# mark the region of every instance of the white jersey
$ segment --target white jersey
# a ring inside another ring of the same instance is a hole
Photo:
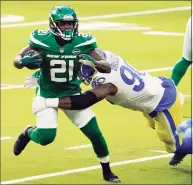
[[[192,21],[192,15],[189,19],[187,24],[185,33],[184,38],[183,50],[183,54],[182,56],[187,60],[192,62],[192,47],[193,43],[192,34],[192,26],[193,28]]]
[[[100,84],[111,83],[117,87],[118,91],[115,96],[107,96],[106,99],[112,103],[127,108],[137,111],[141,111],[147,113],[151,113],[157,107],[163,96],[165,90],[162,86],[162,80],[157,77],[153,77],[146,73],[143,73],[138,71],[119,56],[110,52],[106,51],[100,51],[104,56],[106,60],[110,63],[112,68],[111,73],[98,73],[93,77],[92,82],[92,87]]]

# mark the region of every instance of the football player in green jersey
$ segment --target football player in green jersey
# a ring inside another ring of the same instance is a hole
[[[53,8],[49,16],[49,25],[50,29],[48,31],[42,30],[34,30],[30,36],[29,46],[25,47],[15,58],[14,62],[14,66],[19,69],[26,67],[30,69],[35,69],[40,68],[40,77],[38,83],[39,86],[37,92],[37,96],[41,96],[45,98],[57,98],[81,94],[80,81],[78,78],[78,74],[82,63],[94,67],[99,71],[105,73],[110,73],[111,69],[110,64],[95,50],[97,46],[95,38],[91,35],[81,34],[78,31],[78,20],[75,12],[70,6],[58,6]],[[91,108],[89,108],[82,110],[62,110],[67,116],[87,137],[91,142],[94,150],[102,166],[103,178],[110,182],[120,182],[119,178],[112,172],[109,163],[109,151],[105,140],[98,126],[95,115]],[[36,114],[36,127],[28,126],[19,136],[14,145],[14,154],[19,155],[30,141],[34,141],[34,142],[44,146],[53,142],[56,136],[57,124],[58,108],[47,108]],[[36,51],[34,54],[32,50]]]
[[[193,50],[192,43],[193,45],[192,36],[192,15],[189,19],[187,24],[185,33],[184,38],[183,49],[183,53],[181,58],[175,65],[172,71],[171,77],[174,82],[176,86],[178,85],[182,78],[185,74],[190,65],[192,65],[192,60],[193,56],[192,52]]]

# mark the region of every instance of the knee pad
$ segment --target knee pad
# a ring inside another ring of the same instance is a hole
[[[56,136],[56,129],[38,129],[39,140],[39,144],[45,146],[53,142]]]

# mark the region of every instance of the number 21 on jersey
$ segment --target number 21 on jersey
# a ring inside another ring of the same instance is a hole
[[[73,78],[73,72],[74,64],[74,60],[69,60],[68,64],[65,60],[51,60],[50,62],[50,66],[55,67],[53,66],[59,65],[62,67],[58,68],[51,68],[50,71],[51,81],[58,82],[64,82],[71,81]],[[56,77],[56,74],[64,74],[66,73],[65,77]],[[67,64],[69,65],[67,68]],[[68,75],[68,79],[67,81],[67,77]]]

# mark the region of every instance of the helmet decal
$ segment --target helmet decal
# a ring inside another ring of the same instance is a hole
[[[86,85],[89,85],[93,77],[97,72],[95,68],[89,66],[84,64],[82,64],[81,67],[81,69],[79,73],[78,72],[78,76],[82,82]]]

